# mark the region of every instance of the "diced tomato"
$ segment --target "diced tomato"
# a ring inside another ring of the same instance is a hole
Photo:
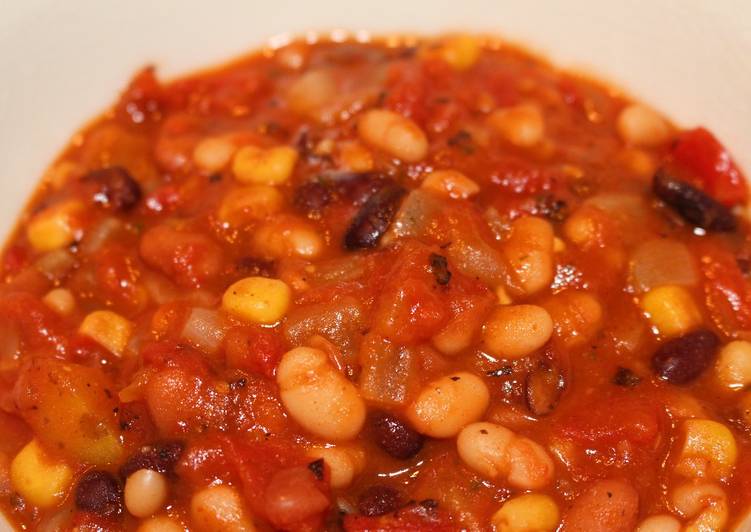
[[[59,349],[66,345],[61,335],[60,318],[37,298],[30,294],[22,292],[17,292],[4,295],[0,300],[0,322],[18,327],[21,334],[21,338],[29,347],[40,347],[46,344],[51,344]]]
[[[163,89],[156,77],[154,67],[146,67],[135,76],[121,97],[116,107],[116,113],[119,119],[128,124],[139,124],[158,119],[161,113],[161,108],[164,102],[164,94]]]
[[[9,246],[3,257],[2,268],[2,273],[13,275],[19,273],[27,264],[29,259],[28,252],[25,248],[19,245]]]
[[[439,286],[429,268],[430,248],[414,243],[410,243],[402,249],[390,274],[387,278],[385,286],[379,287],[381,293],[376,303],[373,331],[396,343],[405,344],[418,342],[429,338],[444,326],[450,317],[447,307],[447,290]]]
[[[189,446],[183,453],[175,469],[176,474],[185,481],[196,485],[204,485],[219,479],[223,481],[234,480],[233,471],[230,460],[225,454],[225,441],[219,437],[214,435],[207,435]]]
[[[101,292],[100,297],[111,300],[117,306],[133,312],[141,309],[148,303],[148,294],[140,282],[141,273],[137,258],[128,252],[121,244],[111,244],[101,249],[95,258],[96,278]]]
[[[461,530],[458,526],[452,525],[446,514],[424,503],[415,503],[394,513],[383,516],[373,517],[358,515],[347,515],[344,519],[344,529],[348,532],[371,532],[375,531],[404,532],[451,532]]]
[[[280,360],[285,351],[285,343],[280,333],[274,329],[266,329],[255,326],[243,326],[230,329],[225,338],[225,349],[227,364],[232,367],[259,374],[273,379]]]
[[[161,271],[172,278],[178,284],[185,287],[198,287],[217,276],[221,273],[224,266],[222,250],[217,243],[204,233],[187,231],[179,231],[167,225],[159,225],[153,227],[143,234],[140,243],[140,255],[147,264]]]
[[[145,198],[144,202],[148,209],[157,213],[168,213],[174,210],[180,202],[181,198],[179,188],[172,184],[169,184],[161,186],[156,189]]]
[[[548,172],[520,160],[508,159],[493,165],[488,177],[490,181],[516,194],[536,194],[550,189],[552,185],[552,179]]]
[[[746,181],[744,176],[724,146],[705,128],[701,127],[681,133],[671,153],[671,157],[675,163],[694,174],[702,188],[711,196],[723,204],[730,205],[746,203],[748,199],[748,193]]]
[[[386,97],[384,103],[385,108],[392,110],[421,124],[427,117],[426,99],[427,95],[427,79],[422,69],[412,63],[396,63],[389,70],[386,88]]]
[[[620,393],[607,397],[600,396],[588,405],[582,405],[573,413],[562,419],[559,429],[562,436],[583,443],[597,445],[612,445],[625,440],[637,445],[649,446],[657,441],[660,429],[659,404],[624,393]]]
[[[306,531],[320,529],[323,515],[299,515],[293,516],[297,521],[279,514],[278,501],[279,490],[285,487],[280,485],[296,475],[289,474],[290,469],[298,471],[297,466],[307,467],[310,461],[305,457],[301,449],[291,442],[283,440],[269,440],[251,443],[243,443],[226,436],[224,440],[225,455],[240,477],[244,493],[254,515],[261,516],[284,525],[284,529]],[[310,496],[303,506],[312,512],[321,509],[320,494],[328,498],[328,471],[325,469],[323,479],[305,479],[306,485],[310,484],[311,489],[304,490],[302,496]],[[269,507],[266,491],[272,489],[270,496],[276,497],[273,508]],[[301,475],[297,474],[298,483]],[[318,494],[311,493],[318,490]]]
[[[715,324],[726,334],[731,336],[740,330],[751,330],[751,285],[743,275],[734,256],[727,251],[718,247],[705,247],[701,255],[700,266],[704,279],[704,289],[707,307]]]

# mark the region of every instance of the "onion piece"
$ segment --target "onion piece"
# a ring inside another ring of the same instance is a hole
[[[39,258],[35,263],[36,269],[50,280],[55,281],[62,279],[74,268],[76,261],[75,257],[66,249],[58,249],[47,253]]]
[[[634,287],[642,293],[658,286],[669,285],[694,286],[698,283],[699,278],[694,258],[685,244],[672,239],[653,239],[645,242],[636,248],[632,255],[630,263],[630,277]]]
[[[215,355],[219,350],[227,330],[227,324],[219,312],[215,310],[200,308],[196,307],[191,310],[183,328],[180,336],[196,348],[210,355]]]
[[[117,232],[123,228],[123,223],[116,218],[105,218],[103,221],[93,228],[87,231],[86,235],[82,240],[80,248],[84,255],[91,255],[97,251]]]

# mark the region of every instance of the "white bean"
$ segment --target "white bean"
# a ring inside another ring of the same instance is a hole
[[[255,532],[256,528],[244,507],[242,498],[235,488],[225,485],[217,485],[202,489],[194,494],[191,500],[190,509],[192,524],[199,532]]]
[[[484,476],[494,480],[505,479],[511,486],[522,489],[536,489],[544,487],[552,481],[554,473],[554,464],[548,452],[539,444],[500,425],[486,422],[477,422],[466,426],[457,436],[457,451],[464,462],[471,468]]]
[[[378,109],[374,109],[361,114],[357,126],[359,136],[364,142],[397,158],[410,163],[418,162],[426,157],[429,145],[425,134],[415,122],[392,111]]]
[[[499,306],[495,308],[485,322],[483,329],[483,348],[492,355],[507,358],[517,358],[529,355],[544,345],[551,337],[553,330],[553,323],[549,314],[544,308],[534,305],[515,305],[511,306]]]
[[[662,144],[667,141],[670,135],[670,128],[667,122],[658,114],[653,110],[641,104],[631,104],[622,110],[617,119],[616,126],[618,133],[625,142],[638,146],[656,146]]]
[[[512,288],[521,293],[529,295],[548,287],[553,279],[554,271],[554,233],[551,224],[546,220],[537,217],[527,216],[516,220],[512,223],[511,232],[508,238],[503,244],[503,253],[510,268]]]
[[[635,532],[680,532],[681,526],[681,522],[676,518],[668,514],[660,514],[651,516],[645,519],[640,523]]]
[[[724,346],[720,352],[716,368],[717,378],[722,385],[733,390],[740,390],[751,384],[751,343],[743,340],[733,341]]]
[[[717,484],[700,479],[695,479],[681,485],[674,489],[671,495],[671,502],[676,511],[683,517],[687,519],[693,519],[684,527],[683,532],[699,532],[721,530],[728,520],[729,509],[726,495],[722,488]]]
[[[312,458],[323,459],[325,463],[330,469],[330,484],[333,489],[344,488],[350,485],[355,477],[361,472],[365,464],[365,452],[360,446],[352,445],[338,445],[334,447],[314,447],[310,449],[307,454]]]
[[[517,146],[526,148],[534,146],[543,140],[545,136],[545,123],[543,113],[537,105],[531,104],[521,104],[514,107],[498,109],[490,114],[488,118],[489,124],[509,142]]]
[[[424,386],[414,401],[407,409],[407,417],[417,431],[432,437],[439,438],[446,438],[456,435],[465,426],[480,419],[487,408],[489,401],[489,392],[484,382],[478,376],[465,372],[460,372],[437,379]]]
[[[366,409],[365,404],[356,387],[337,370],[323,351],[307,347],[300,347],[285,353],[278,367],[276,376],[282,402],[293,419],[312,434],[331,440],[345,440],[353,438],[359,433],[365,421]]]
[[[126,481],[124,489],[124,496],[125,506],[131,514],[137,517],[149,517],[162,508],[167,498],[168,492],[167,480],[163,474],[149,469],[140,469],[129,476]]]

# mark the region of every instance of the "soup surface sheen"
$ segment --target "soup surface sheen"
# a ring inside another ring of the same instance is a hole
[[[258,53],[218,69],[164,84],[149,67],[136,75],[112,109],[77,135],[47,174],[2,254],[0,300],[0,507],[19,527],[42,530],[239,531],[389,530],[618,531],[724,530],[741,523],[751,502],[751,262],[745,178],[720,142],[705,128],[680,129],[650,109],[601,84],[566,73],[497,40],[456,35],[427,40],[407,38],[368,42],[298,42]]]

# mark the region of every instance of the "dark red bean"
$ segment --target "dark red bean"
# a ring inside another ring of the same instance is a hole
[[[669,340],[662,345],[652,357],[652,368],[660,378],[674,384],[685,384],[699,377],[712,363],[715,357],[719,343],[718,337],[712,332],[708,330],[698,330],[677,338]]]
[[[309,182],[302,185],[296,189],[293,201],[295,208],[306,215],[318,215],[329,204],[332,199],[332,194],[330,188],[326,185],[320,182]]]
[[[618,367],[614,376],[612,382],[616,385],[627,388],[631,388],[636,386],[641,383],[641,378],[632,371],[631,369],[623,367]]]
[[[395,511],[402,506],[401,495],[398,490],[389,486],[379,485],[374,485],[365,490],[361,495],[358,502],[358,509],[361,514],[369,517],[380,516]]]
[[[430,269],[439,285],[445,285],[449,283],[452,275],[448,268],[448,262],[446,257],[433,253],[429,256]]]
[[[526,402],[530,411],[537,416],[543,416],[551,413],[557,405],[560,399],[565,384],[563,377],[556,369],[545,366],[539,366],[527,374],[525,385]]]
[[[424,441],[424,437],[401,420],[392,414],[385,412],[375,412],[371,417],[371,423],[373,436],[377,445],[390,455],[399,459],[407,459],[416,455],[422,448]]]
[[[143,469],[148,469],[163,473],[172,473],[174,467],[178,461],[184,449],[183,444],[178,442],[166,442],[144,447],[130,457],[120,469],[120,474],[122,478],[126,478],[136,471]]]
[[[368,173],[340,172],[336,174],[328,174],[331,183],[336,185],[337,193],[343,198],[357,206],[363,205],[378,191],[384,187],[393,184],[393,182],[376,173]]]
[[[122,513],[122,487],[116,478],[108,472],[96,470],[92,470],[84,474],[78,482],[75,491],[75,502],[78,509],[105,517],[112,518]]]
[[[735,230],[737,225],[735,217],[729,209],[700,190],[685,182],[668,175],[664,170],[660,169],[653,178],[653,193],[663,201],[684,219],[691,224],[711,231],[726,232]]]
[[[400,186],[393,184],[389,184],[380,189],[371,196],[361,208],[355,217],[345,235],[344,244],[346,249],[352,250],[375,247],[389,227],[398,209],[406,190]]]
[[[83,180],[94,185],[93,202],[120,211],[127,211],[134,207],[139,201],[142,195],[141,189],[138,183],[125,168],[118,166],[111,166],[92,171],[83,177]]]

